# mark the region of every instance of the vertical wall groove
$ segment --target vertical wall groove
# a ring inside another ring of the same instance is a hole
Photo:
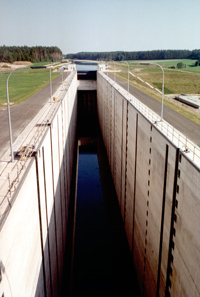
[[[148,233],[150,233],[149,228],[150,230],[149,221],[149,214],[151,203],[150,198],[151,186],[151,182],[152,158],[152,144],[153,140],[152,133],[152,125],[150,125],[149,138],[149,150],[145,152],[148,153],[149,153],[148,164],[147,168],[146,169],[148,170],[147,173],[148,178],[147,183],[147,190],[145,202],[146,202],[146,213],[145,211],[146,217],[145,235],[144,240],[144,251],[143,270],[143,276],[142,283],[143,295],[145,295],[146,289],[146,284],[145,280],[146,278],[147,262],[149,261],[148,257],[148,253],[150,249],[149,245],[149,241],[150,241]]]
[[[43,166],[43,170],[44,184],[45,200],[46,217],[47,231],[47,237],[48,253],[49,265],[50,281],[50,285],[51,297],[52,295],[53,289],[52,284],[52,280],[51,263],[50,247],[49,230],[49,220],[48,215],[47,198],[46,181],[46,177],[45,162],[44,151],[44,147],[42,147]]]
[[[53,151],[52,134],[52,126],[50,126],[50,135],[51,151],[51,156],[52,172],[52,179],[53,195],[53,209],[55,221],[54,227],[55,229],[56,247],[56,257],[57,271],[58,287],[58,292],[59,290],[60,285],[59,276],[58,259],[58,248],[57,239],[58,241],[57,236],[57,230],[56,221],[57,223],[56,216],[55,200],[55,196],[54,179],[54,173],[53,156]]]
[[[137,169],[137,146],[138,130],[138,114],[136,114],[136,123],[135,140],[135,156],[134,173],[134,194],[133,201],[134,199],[133,204],[133,226],[132,243],[132,255],[133,253],[134,237],[134,229],[135,213],[135,207],[136,191],[136,185]]]
[[[123,189],[122,191],[123,187],[123,153],[124,147],[123,142],[124,144],[123,139],[124,141],[123,137],[124,138],[123,132],[124,128],[123,130],[124,124],[124,99],[122,102],[122,124],[121,122],[122,128],[121,143],[121,179],[120,194],[120,206],[121,208],[122,201]]]
[[[66,175],[66,156],[65,151],[66,153],[65,146],[65,138],[66,140],[65,133],[65,126],[67,125],[64,125],[64,115],[65,105],[65,101],[64,101],[61,106],[62,123],[62,134],[63,150],[62,155],[63,159],[62,162],[63,166],[63,170],[64,178],[63,176],[64,182],[64,197],[65,213],[67,218],[67,203],[66,199],[67,195],[67,191],[66,182],[67,184]],[[64,108],[63,106],[64,103]]]
[[[68,97],[66,101],[68,103],[67,110],[67,115],[68,123],[67,121],[68,127],[68,140],[67,142],[68,148],[66,156],[68,162],[67,163],[67,175],[70,176],[71,176],[70,173],[70,160],[69,156],[72,154],[70,154],[71,140],[70,134],[69,123],[69,114],[70,116],[69,109],[69,102]],[[68,194],[70,197],[70,189],[69,187],[71,182],[71,178],[69,182],[68,180]],[[69,202],[68,205],[69,207]]]
[[[165,207],[166,193],[166,188],[167,178],[168,160],[168,154],[169,146],[167,145],[166,144],[165,162],[164,176],[163,193],[162,213],[161,220],[160,240],[159,255],[158,269],[157,284],[157,289],[156,296],[159,297],[160,277],[161,272],[161,268],[162,250],[163,238],[164,220]]]
[[[41,211],[40,194],[39,174],[38,163],[38,159],[37,155],[35,156],[36,170],[37,187],[38,201],[38,209],[39,215],[40,233],[41,248],[42,258],[42,269],[43,273],[44,291],[45,297],[49,297],[47,296],[46,281],[46,274],[45,270],[44,255],[44,249],[43,238],[42,221]]]
[[[170,275],[172,274],[172,270],[171,265],[173,263],[173,259],[172,250],[174,249],[173,236],[175,236],[174,227],[175,208],[179,206],[178,205],[176,198],[177,190],[178,169],[179,156],[180,152],[178,147],[176,150],[175,168],[174,173],[174,177],[173,196],[172,202],[171,219],[170,236],[169,240],[168,259],[167,271],[166,286],[166,297],[170,296],[170,294],[169,289],[171,288],[171,284]]]
[[[114,159],[114,163],[113,161],[114,166],[113,177],[115,186],[116,188],[116,161],[117,163],[116,156],[116,138],[117,132],[116,134],[117,127],[116,123],[117,119],[117,102],[115,94],[115,90],[114,93],[114,130],[113,128],[114,134],[114,142],[113,140],[114,148],[113,153]]]
[[[64,237],[63,226],[63,209],[62,204],[63,200],[62,193],[61,176],[61,170],[60,163],[61,165],[60,156],[60,139],[59,135],[60,137],[59,130],[59,120],[57,115],[57,126],[58,142],[58,152],[59,168],[59,177],[60,183],[59,181],[60,191],[60,210],[61,218],[62,238],[62,243],[63,253],[64,251],[64,240],[63,235]]]
[[[109,125],[110,131],[110,139],[109,154],[109,163],[111,168],[112,161],[111,163],[112,154],[111,156],[112,141],[112,97],[111,99],[108,95],[108,97],[110,101],[110,107],[109,111],[110,115],[109,114],[110,123],[110,127]]]
[[[128,101],[126,101],[127,103],[126,119],[126,142],[125,157],[125,187],[124,202],[124,225],[126,221],[126,204],[127,188],[127,161],[128,145],[128,127],[129,129],[128,124],[128,109],[129,105]]]

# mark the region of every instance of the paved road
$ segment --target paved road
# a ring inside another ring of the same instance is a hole
[[[11,116],[13,139],[13,143],[17,137],[34,117],[38,112],[50,98],[50,89],[49,84],[28,99],[24,102],[18,105],[11,107]],[[200,146],[200,125],[197,124],[185,117],[168,107],[164,105],[164,119],[185,135],[199,146]],[[1,129],[0,134],[0,158],[5,151],[9,148],[9,130],[8,125],[7,108],[3,109],[0,109],[0,125]],[[130,85],[130,93],[154,111],[160,115],[161,103],[134,87]],[[60,85],[62,81],[62,77],[61,75],[52,81],[52,92],[54,93]],[[128,84],[116,77],[116,82],[120,84],[123,88],[127,89],[127,85]],[[64,79],[70,74],[64,73]],[[111,75],[109,73],[109,78]]]
[[[163,116],[164,119],[178,130],[188,137],[191,140],[199,146],[200,146],[200,125],[192,121],[169,107],[164,105],[164,109]],[[134,87],[130,85],[129,88],[130,93],[150,108],[155,112],[160,115],[161,113],[161,103],[150,96],[146,94]],[[123,88],[127,90],[127,83],[116,77],[116,82],[123,87]],[[111,77],[112,73],[109,73],[109,77]]]
[[[49,84],[43,88],[35,94],[22,103],[15,106],[11,106],[10,110],[11,112],[11,119],[12,131],[13,143],[17,137],[24,129],[28,124],[36,115],[38,112],[45,104],[50,98],[50,88]],[[0,158],[4,153],[8,149],[10,144],[9,139],[9,132],[8,121],[7,108],[0,108],[0,125],[1,129],[0,134]],[[56,78],[57,79],[52,80],[52,95],[62,83],[62,74]],[[70,72],[64,72],[63,79],[66,79]]]

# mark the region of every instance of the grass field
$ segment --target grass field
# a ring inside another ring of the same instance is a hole
[[[16,71],[10,76],[9,81],[9,95],[10,103],[12,103],[16,104],[22,102],[28,98],[49,83],[50,79],[50,70],[48,69],[32,69],[28,69],[18,70]],[[10,72],[0,72],[0,107],[4,106],[4,105],[7,101],[6,84],[7,78]],[[51,74],[52,80],[56,78],[61,73],[52,72]],[[33,66],[42,66],[37,64]]]
[[[200,73],[200,66],[195,67],[195,64],[196,60],[186,59],[182,59],[180,60],[171,60],[161,61],[157,61],[157,63],[159,63],[164,69],[168,69],[170,67],[174,67],[172,66],[176,67],[177,65],[177,63],[181,62],[186,65],[186,68],[184,68],[178,71],[184,71],[195,72]],[[177,71],[179,70],[177,69],[176,69]]]
[[[200,66],[194,68],[195,60],[168,60],[164,61],[128,61],[129,65],[129,69],[132,73],[141,78],[146,82],[159,89],[162,90],[162,72],[159,66],[153,65],[140,65],[141,62],[158,63],[163,67],[164,71],[164,78],[165,94],[177,94],[181,93],[192,94],[200,94]],[[186,64],[186,68],[180,69],[169,69],[169,67],[176,66],[178,62],[182,62]],[[116,68],[122,68],[128,70],[128,65],[122,62],[120,63],[115,63]]]
[[[161,65],[164,69],[165,70],[169,70],[170,67],[176,67],[179,62],[181,62],[186,65],[186,68],[178,69],[176,68],[175,71],[184,71],[195,72],[200,73],[200,66],[195,67],[195,64],[196,60],[188,59],[179,59],[175,60],[148,60],[150,61],[142,60],[134,60],[128,61],[131,67],[134,66],[140,66],[139,63],[157,63]],[[151,66],[146,66],[144,65],[140,67],[154,67],[153,65]],[[123,60],[122,62],[118,63],[118,65],[123,63]],[[123,64],[126,68],[127,67],[125,63]],[[174,70],[173,68],[172,70]]]
[[[189,94],[200,94],[200,66],[196,67],[193,66],[195,62],[194,60],[174,60],[170,61],[166,60],[167,61],[148,61],[151,63],[158,63],[163,67],[164,71],[164,91],[165,95],[170,94],[178,94],[182,93]],[[162,89],[162,72],[159,66],[153,65],[140,65],[140,63],[145,61],[129,61],[129,70],[134,74],[145,81],[161,91]],[[186,68],[180,69],[169,69],[168,67],[176,66],[178,62],[182,62],[186,64]],[[123,68],[127,70],[128,66],[122,62],[120,63],[115,63],[116,67]],[[123,76],[123,73],[120,74]],[[136,81],[137,84],[137,78]]]
[[[164,88],[165,86],[164,93],[167,94],[178,94],[182,93],[189,94],[200,94],[200,73],[191,73],[176,71],[170,71],[166,70],[164,73]],[[142,70],[141,72],[138,76],[144,80],[160,90],[162,90],[162,73],[160,69],[160,73],[152,71],[152,72]]]

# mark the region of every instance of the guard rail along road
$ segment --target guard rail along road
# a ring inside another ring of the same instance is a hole
[[[98,71],[97,80],[97,96],[98,116],[110,166],[130,248],[137,273],[142,296],[200,296],[200,284],[199,280],[200,262],[200,170],[200,148],[165,121],[160,121],[160,117],[127,92],[102,72]]]

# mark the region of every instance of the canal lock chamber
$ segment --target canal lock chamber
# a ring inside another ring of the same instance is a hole
[[[77,149],[76,188],[76,197],[74,207],[72,210],[74,213],[72,242],[73,242],[71,257],[72,257],[71,265],[66,276],[70,279],[70,283],[66,281],[64,275],[64,291],[63,296],[81,296],[139,296],[139,289],[130,251],[127,240],[119,206],[108,162],[105,148],[103,142],[98,121],[97,112],[97,94],[96,90],[78,90],[78,97],[77,141],[78,145]]]

